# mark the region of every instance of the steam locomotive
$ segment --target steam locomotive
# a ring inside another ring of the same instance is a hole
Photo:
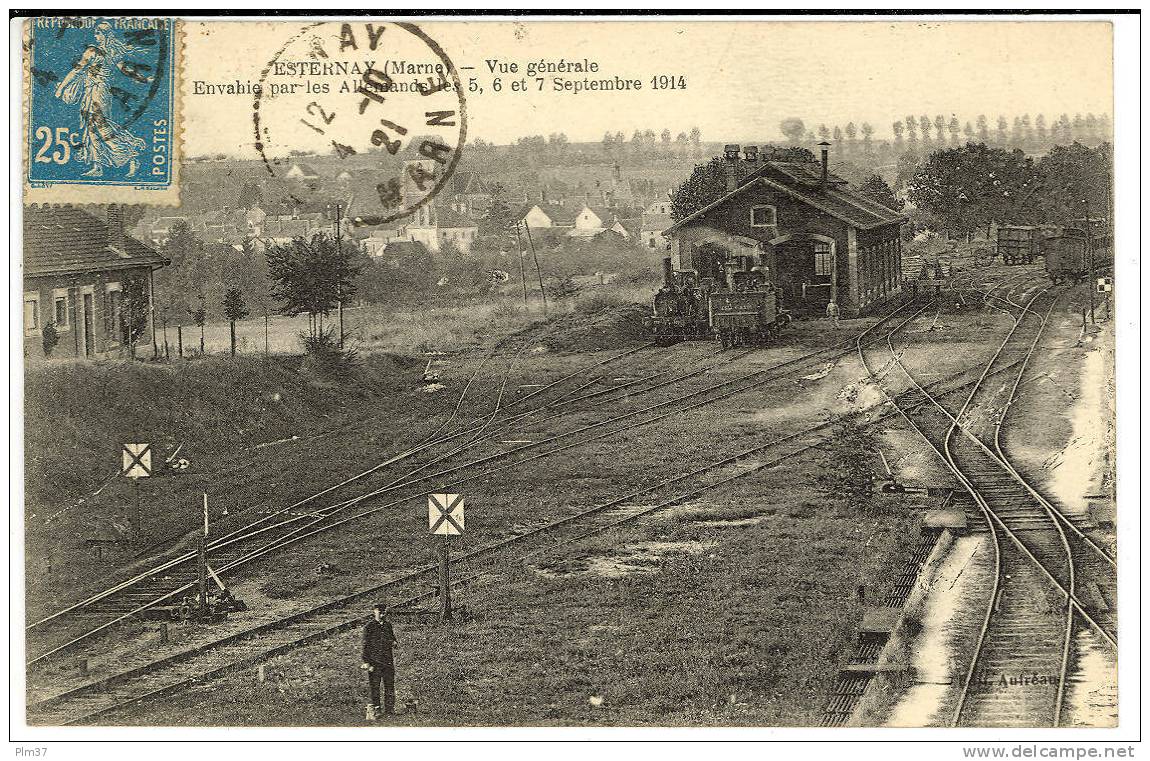
[[[683,340],[717,338],[724,348],[766,342],[776,338],[790,321],[790,315],[781,308],[778,292],[771,283],[767,269],[752,255],[730,254],[717,263],[717,277],[701,277],[694,271],[674,272],[671,258],[663,259],[664,285],[655,295],[649,328],[657,344],[665,346]]]

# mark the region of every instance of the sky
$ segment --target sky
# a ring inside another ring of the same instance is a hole
[[[527,21],[520,23],[501,21],[418,23],[469,80],[473,76],[484,91],[467,93],[468,137],[505,144],[525,135],[564,132],[571,141],[600,140],[605,132],[669,128],[674,135],[698,125],[705,140],[740,142],[780,139],[779,121],[799,116],[809,125],[871,122],[879,139],[891,137],[891,120],[910,114],[946,115],[973,122],[978,115],[1047,114],[1048,122],[1062,113],[1112,113],[1112,27],[1106,22],[1021,21],[934,22],[749,21]],[[257,81],[272,56],[301,26],[300,22],[192,22],[186,26],[184,93],[194,82]],[[251,95],[184,95],[185,149],[188,155],[215,153],[252,157]],[[542,93],[531,80],[527,92],[511,92],[509,81],[525,76],[526,63],[541,60],[596,61],[598,73],[547,74]],[[364,32],[344,58],[436,60],[428,50],[391,34],[369,55]],[[630,92],[553,92],[551,77],[640,80],[644,89]],[[279,125],[281,142],[308,141],[307,127]],[[687,89],[651,89],[652,76],[684,77]],[[488,60],[519,65],[518,74],[491,74]],[[340,29],[336,23],[325,31],[333,46]],[[502,92],[492,92],[494,75],[502,77]]]

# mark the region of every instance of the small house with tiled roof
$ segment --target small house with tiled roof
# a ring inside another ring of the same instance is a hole
[[[44,328],[51,323],[59,339],[50,356],[93,357],[109,355],[124,348],[127,336],[136,335],[136,344],[155,340],[150,317],[141,325],[126,325],[133,315],[152,314],[152,272],[169,262],[150,247],[126,234],[119,208],[110,206],[102,215],[66,206],[54,207],[25,207],[23,214],[23,328],[25,356],[31,359],[44,358]],[[147,299],[147,309],[124,310],[124,294],[134,292]]]
[[[755,146],[748,146],[742,156],[736,144],[725,148],[726,194],[667,228],[662,234],[670,240],[672,265],[676,270],[693,270],[703,277],[715,277],[723,254],[752,255],[768,268],[773,282],[780,290],[783,304],[797,313],[824,313],[828,302],[835,301],[845,315],[859,315],[897,298],[902,290],[900,228],[907,218],[850,187],[845,180],[829,172],[825,145],[821,163],[761,160]]]
[[[316,170],[308,164],[304,163],[293,163],[291,167],[286,171],[285,176],[289,178],[308,181],[318,180],[320,176]]]

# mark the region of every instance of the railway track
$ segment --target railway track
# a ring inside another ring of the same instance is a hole
[[[40,724],[69,723],[92,720],[143,700],[154,699],[188,687],[196,682],[250,665],[284,651],[344,631],[359,624],[359,617],[349,619],[349,609],[385,594],[391,599],[406,595],[404,603],[428,598],[429,593],[419,593],[435,568],[429,565],[388,582],[290,617],[232,635],[210,645],[156,660],[132,664],[125,671],[38,701],[29,707],[29,721]],[[588,510],[568,516],[458,556],[455,561],[461,581],[474,580],[497,571],[502,563],[530,558],[683,502],[745,476],[778,465],[799,453],[824,444],[832,434],[831,423],[824,423],[739,453]],[[931,388],[940,395],[950,395],[970,385],[970,371],[942,380]],[[664,497],[670,487],[680,488],[689,484],[688,490]],[[635,509],[640,498],[649,504]],[[529,550],[526,555],[519,554],[520,548]]]
[[[489,412],[452,430],[446,430],[458,417],[480,371],[498,348],[487,354],[470,374],[456,403],[447,418],[415,444],[370,468],[211,540],[207,547],[209,563],[219,574],[233,570],[298,536],[320,530],[341,510],[355,504],[354,500],[340,502],[318,509],[307,507],[313,502],[356,484],[391,467],[469,436],[480,439],[494,416],[553,390],[589,371],[643,351],[647,344],[582,367],[506,404],[502,403],[508,376],[501,372],[502,380],[490,395],[493,403]],[[118,582],[101,592],[28,625],[29,632],[37,633],[51,626],[80,618],[103,619],[78,637],[50,647],[29,661],[34,664],[63,651],[154,605],[173,600],[196,587],[195,552],[182,552],[131,578]],[[522,418],[559,405],[565,399],[591,385],[585,383],[516,417]],[[392,483],[397,483],[419,471],[418,467]],[[513,354],[518,355],[528,345],[524,342]]]
[[[1047,292],[1042,288],[1024,304],[1000,296],[1014,323],[961,406],[953,411],[919,382],[894,346],[892,330],[887,349],[910,384],[914,406],[899,405],[905,419],[926,440],[968,492],[989,535],[994,567],[984,617],[951,722],[955,726],[1056,726],[1061,720],[1072,638],[1076,625],[1086,624],[1111,646],[1116,645],[1116,633],[1105,618],[1094,616],[1092,601],[1083,602],[1081,572],[1084,562],[1112,566],[1113,562],[1087,535],[1085,531],[1041,496],[1011,465],[1001,446],[1001,429],[1058,298],[1054,296],[1043,311],[1032,308]],[[1008,364],[1017,368],[1012,378],[1000,386],[986,382]],[[878,384],[887,392],[867,361],[866,352],[860,344],[859,355]],[[1033,337],[1021,328],[1027,322],[1033,325]]]
[[[456,485],[490,474],[491,470],[468,477],[461,474],[502,461],[499,469],[519,465],[712,403],[761,386],[814,361],[847,354],[851,342],[820,349],[738,377],[527,444],[430,473],[430,466],[462,453],[542,411],[553,413],[537,420],[543,424],[567,414],[557,409],[568,405],[574,409],[607,406],[623,397],[631,399],[668,388],[753,352],[729,353],[717,362],[702,361],[697,368],[682,372],[662,371],[604,389],[579,394],[589,383],[492,425],[500,407],[497,401],[491,414],[451,432],[424,441],[363,472],[210,542],[207,548],[209,564],[220,577],[297,542],[434,492],[430,489],[398,498],[353,514],[347,514],[357,505],[450,476]],[[52,640],[27,662],[32,666],[44,663],[136,617],[147,608],[177,600],[196,589],[195,553],[187,552],[27,626],[29,631],[41,630],[58,621],[80,619],[97,620],[97,624]],[[331,493],[444,444],[454,447],[381,486],[324,507],[304,509],[306,504]],[[561,378],[501,408],[504,412],[578,375],[577,371]],[[536,450],[553,443],[558,445],[541,453]],[[639,351],[641,347],[606,361]]]

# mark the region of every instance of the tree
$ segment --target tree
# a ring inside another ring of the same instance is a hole
[[[904,202],[898,198],[888,184],[879,175],[872,175],[860,185],[860,190],[872,199],[894,211],[899,211],[904,207]]]
[[[1087,205],[1092,216],[1108,216],[1112,170],[1112,151],[1109,143],[1104,143],[1096,148],[1090,148],[1075,142],[1068,146],[1056,145],[1038,162],[1038,170],[1041,176],[1042,188],[1040,201],[1044,219],[1048,221],[1063,222],[1070,219],[1085,217]]]
[[[689,178],[676,188],[671,195],[671,215],[673,220],[678,221],[687,217],[725,195],[727,191],[726,178],[726,171],[723,158],[715,157],[705,164],[696,165]]]
[[[155,277],[156,297],[159,303],[179,314],[190,312],[190,298],[194,295],[202,295],[212,276],[203,244],[185,221],[179,220],[172,227],[169,238],[162,249],[164,254],[171,264],[158,270]]]
[[[937,217],[949,230],[968,235],[994,221],[1011,223],[1024,221],[1038,185],[1039,175],[1033,161],[1020,150],[1009,151],[980,144],[969,144],[963,147],[937,151],[917,170],[908,185],[907,196],[915,206]]]
[[[833,139],[836,144],[841,144],[843,140],[843,133],[840,127],[836,125],[833,130]]]
[[[147,277],[139,274],[126,275],[121,281],[120,321],[123,344],[128,346],[132,356],[134,357],[136,344],[139,339],[144,336],[149,326],[150,308]]]
[[[863,139],[863,144],[864,154],[870,155],[872,151],[872,141],[875,130],[873,126],[867,122],[863,122],[860,129]]]
[[[896,121],[892,123],[892,131],[894,135],[896,143],[901,143],[903,140],[904,125],[902,121]]]
[[[974,141],[975,133],[974,128],[968,120],[965,125],[963,132],[964,136],[966,137],[968,142]]]
[[[997,120],[996,139],[999,144],[1006,144],[1008,136],[1007,130],[1008,128],[1008,123],[1005,116],[1000,115]]]
[[[1046,143],[1048,138],[1046,117],[1042,114],[1038,114],[1035,119],[1035,134],[1038,141],[1044,144]]]
[[[931,133],[932,121],[928,115],[923,114],[919,118],[919,129],[924,143],[931,141]]]
[[[279,313],[290,316],[308,313],[310,319],[309,328],[312,338],[322,331],[322,318],[336,308],[342,299],[347,299],[355,293],[355,277],[358,273],[358,264],[355,260],[356,248],[350,245],[337,247],[334,237],[326,232],[315,233],[310,239],[297,238],[285,245],[271,245],[266,252],[269,275],[273,282],[272,296],[281,301]]]
[[[945,142],[945,138],[944,133],[946,128],[947,122],[945,118],[941,113],[935,116],[933,123],[937,133],[937,141],[941,144]]]
[[[509,232],[516,221],[514,213],[505,199],[506,190],[501,183],[493,183],[489,189],[490,197],[486,214],[478,221],[476,239],[473,247],[477,252],[490,254],[504,249],[508,240]]]
[[[670,130],[665,127],[662,131],[660,136],[661,142],[665,151],[669,153],[669,148],[672,141],[672,135]]]
[[[831,136],[831,132],[829,128],[824,124],[820,124],[818,128],[818,134],[821,141],[826,142],[830,140]]]
[[[1072,135],[1072,129],[1070,120],[1067,114],[1063,113],[1056,124],[1057,130],[1057,135],[1052,128],[1052,141],[1067,144],[1073,142]]]
[[[989,141],[989,134],[987,117],[980,114],[976,120],[976,124],[978,139],[984,143]]]
[[[947,125],[948,130],[950,134],[950,140],[952,144],[957,144],[959,139],[959,135],[961,131],[961,126],[957,116],[952,116]]]
[[[791,144],[801,144],[806,130],[806,127],[802,119],[795,117],[789,117],[781,121],[779,125],[780,131]]]
[[[913,152],[907,152],[898,157],[896,169],[896,189],[904,189],[913,177],[919,166],[918,158]]]
[[[205,338],[204,331],[207,315],[204,303],[203,304],[202,296],[199,305],[191,314],[194,324],[200,328],[200,354],[205,354]]]
[[[239,288],[231,287],[226,290],[222,303],[224,315],[229,322],[230,332],[230,353],[234,357],[236,353],[236,335],[235,322],[249,315],[249,311],[245,303],[243,293]]]

